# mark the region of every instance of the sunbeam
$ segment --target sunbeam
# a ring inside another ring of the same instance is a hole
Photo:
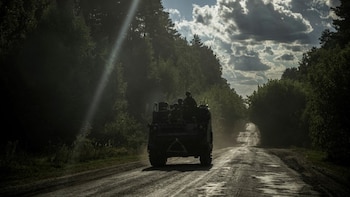
[[[91,122],[96,112],[96,110],[100,102],[102,94],[109,80],[111,74],[115,66],[116,61],[120,52],[121,47],[123,43],[125,36],[127,33],[129,25],[134,17],[138,6],[141,0],[133,0],[129,9],[127,15],[119,32],[118,31],[118,36],[116,41],[112,49],[107,62],[105,66],[105,69],[101,77],[93,98],[92,102],[89,108],[86,116],[82,125],[79,133],[76,138],[81,137],[85,138],[89,133],[91,126]],[[73,153],[75,156],[79,155],[79,148],[80,146],[78,141],[75,145]]]

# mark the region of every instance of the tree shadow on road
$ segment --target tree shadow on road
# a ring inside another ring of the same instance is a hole
[[[184,172],[195,171],[209,171],[212,167],[214,165],[207,166],[203,166],[199,164],[169,164],[162,167],[149,167],[142,170],[143,171],[163,171],[167,172],[174,171]]]

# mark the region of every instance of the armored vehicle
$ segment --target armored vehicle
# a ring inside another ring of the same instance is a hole
[[[152,166],[157,167],[164,166],[166,163],[168,158],[173,157],[187,157],[192,156],[199,159],[202,166],[210,166],[212,161],[213,137],[211,122],[211,116],[208,105],[202,105],[189,108],[185,108],[182,106],[177,104],[171,105],[165,102],[158,102],[160,103],[155,103],[153,113],[153,119],[151,124],[149,124],[149,133],[148,146],[149,160]]]

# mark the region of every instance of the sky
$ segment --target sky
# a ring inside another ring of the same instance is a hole
[[[169,12],[170,17],[174,23],[177,31],[189,41],[192,39],[194,34],[198,34],[203,43],[211,48],[218,57],[223,68],[223,76],[242,98],[251,95],[258,86],[267,83],[269,79],[279,79],[286,68],[297,67],[302,57],[302,54],[308,51],[312,47],[318,47],[321,34],[326,29],[335,30],[332,26],[332,20],[336,17],[329,7],[339,6],[339,0],[162,0],[165,11]]]

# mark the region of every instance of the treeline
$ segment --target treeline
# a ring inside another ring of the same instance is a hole
[[[0,55],[2,102],[1,135],[1,150],[5,155],[12,154],[19,150],[35,153],[49,153],[68,148],[81,141],[85,147],[98,146],[116,147],[131,150],[137,150],[147,141],[147,122],[149,122],[153,103],[162,100],[171,102],[183,96],[188,89],[198,101],[203,100],[208,102],[214,114],[214,128],[217,133],[233,133],[227,128],[234,126],[235,120],[244,119],[246,113],[243,101],[221,76],[222,68],[218,59],[210,48],[204,45],[197,35],[189,43],[176,31],[172,22],[162,6],[160,0],[145,0],[139,1],[121,0],[106,0],[102,1],[88,0],[75,1],[71,0],[26,0],[8,1],[0,1]],[[120,50],[112,54],[116,44],[120,44]],[[133,5],[137,5],[135,13],[129,13]],[[117,57],[110,66],[111,55]],[[124,24],[128,17],[132,17],[130,23]],[[96,105],[96,110],[91,110],[91,105]],[[123,33],[122,28],[128,30]]]
[[[339,18],[332,22],[337,32],[332,32],[328,30],[324,31],[320,39],[320,48],[313,48],[304,54],[298,68],[289,68],[285,70],[281,80],[273,80],[258,88],[258,91],[249,97],[250,107],[250,112],[252,120],[257,123],[261,131],[263,145],[269,146],[308,145],[312,145],[326,152],[329,159],[337,162],[346,163],[350,163],[350,121],[349,117],[350,107],[348,100],[350,96],[350,46],[349,42],[350,38],[350,20],[348,12],[350,6],[350,2],[342,0],[340,6],[333,9]]]

